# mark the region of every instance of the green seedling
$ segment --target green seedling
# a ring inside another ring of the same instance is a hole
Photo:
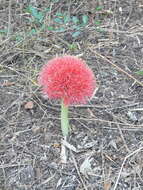
[[[102,6],[98,6],[94,9],[96,9],[96,11],[100,11],[104,8]]]
[[[143,75],[143,70],[141,70],[134,73],[138,74],[136,75]]]
[[[34,20],[35,21],[39,23],[43,23],[42,22],[44,18],[44,16],[43,12],[38,11],[37,8],[36,8],[31,5],[29,5],[27,9],[26,8],[27,12],[28,12],[33,16]]]

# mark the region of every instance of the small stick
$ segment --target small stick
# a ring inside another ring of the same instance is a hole
[[[7,9],[9,9],[8,22],[8,29],[7,36],[9,36],[11,32],[11,0],[9,0],[9,8]]]
[[[67,141],[67,136],[64,136],[62,140],[61,141],[61,156],[60,154],[61,159],[61,163],[66,164],[67,162],[67,157],[68,155],[66,147],[64,143],[64,141]]]
[[[78,168],[78,166],[73,154],[72,155],[72,159],[74,164],[77,171],[77,173],[83,186],[84,190],[88,190],[88,189],[83,180],[81,176],[80,172]]]
[[[120,177],[125,163],[127,159],[133,155],[138,153],[139,152],[143,149],[143,147],[140,147],[140,148],[132,152],[125,157],[121,166],[119,173],[117,177],[117,179],[114,186],[113,190],[116,190]]]
[[[116,124],[118,129],[123,142],[126,149],[129,154],[130,152],[130,151],[128,147],[125,139],[122,131],[118,123]]]
[[[90,47],[89,50],[93,53],[94,53],[98,56],[106,61],[108,62],[106,63],[109,63],[113,66],[119,71],[123,73],[128,76],[128,77],[132,79],[141,86],[143,87],[143,83],[138,80],[134,77],[122,69],[111,61],[104,56],[100,54],[95,51],[93,51]]]

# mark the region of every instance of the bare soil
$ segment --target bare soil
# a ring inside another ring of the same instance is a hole
[[[0,3],[0,190],[116,190],[143,190],[143,75],[138,75],[136,72],[143,69],[143,4],[142,0],[93,0],[89,1],[83,0],[72,0],[68,1],[60,0],[1,0]],[[62,136],[60,126],[60,102],[56,102],[44,98],[37,83],[37,79],[40,69],[49,59],[62,54],[76,55],[84,59],[93,70],[97,79],[98,89],[91,101],[86,105],[71,106],[69,112],[71,131],[68,141],[70,145],[68,149],[68,160],[67,164],[62,164],[60,158],[60,152]],[[80,29],[73,28],[73,23],[67,24],[60,23],[60,26],[64,27],[64,31],[52,30],[51,26],[58,27],[53,21],[57,12],[64,13],[68,13],[70,17],[76,16],[81,23],[82,15],[88,16],[88,23]],[[32,14],[26,10],[28,6],[35,7],[38,13],[48,8],[42,21],[37,21]],[[40,28],[46,26],[44,29]]]

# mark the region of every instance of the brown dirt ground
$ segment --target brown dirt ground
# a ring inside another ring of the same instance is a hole
[[[83,0],[72,0],[68,1],[60,0],[36,0],[1,0],[0,3],[0,190],[115,190],[143,190],[143,113],[143,77],[135,73],[143,68],[143,4],[142,0],[93,0],[89,1]],[[97,92],[93,98],[87,105],[73,106],[70,107],[70,116],[71,132],[68,142],[76,148],[77,153],[69,149],[68,163],[65,165],[60,162],[60,145],[62,136],[60,128],[60,106],[59,102],[51,101],[44,98],[41,93],[36,81],[40,68],[48,60],[56,55],[60,55],[65,53],[82,57],[93,70],[96,76],[98,83],[98,88]],[[25,9],[30,5],[35,6],[39,12],[50,6],[50,11],[46,13],[42,22],[47,26],[51,25],[57,12],[66,12],[71,16],[76,16],[81,19],[81,15],[88,15],[89,21],[87,25],[83,28],[79,36],[73,38],[72,34],[74,30],[71,23],[63,26],[67,29],[63,32],[40,30],[41,23],[30,21],[34,18]],[[33,29],[39,31],[35,34],[27,35]],[[101,6],[101,10],[96,10]],[[27,106],[31,106],[28,110]]]

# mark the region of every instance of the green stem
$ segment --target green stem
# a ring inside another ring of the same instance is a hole
[[[61,127],[63,135],[64,136],[68,136],[69,129],[69,125],[68,112],[68,106],[65,105],[63,101],[62,100],[61,107]]]

